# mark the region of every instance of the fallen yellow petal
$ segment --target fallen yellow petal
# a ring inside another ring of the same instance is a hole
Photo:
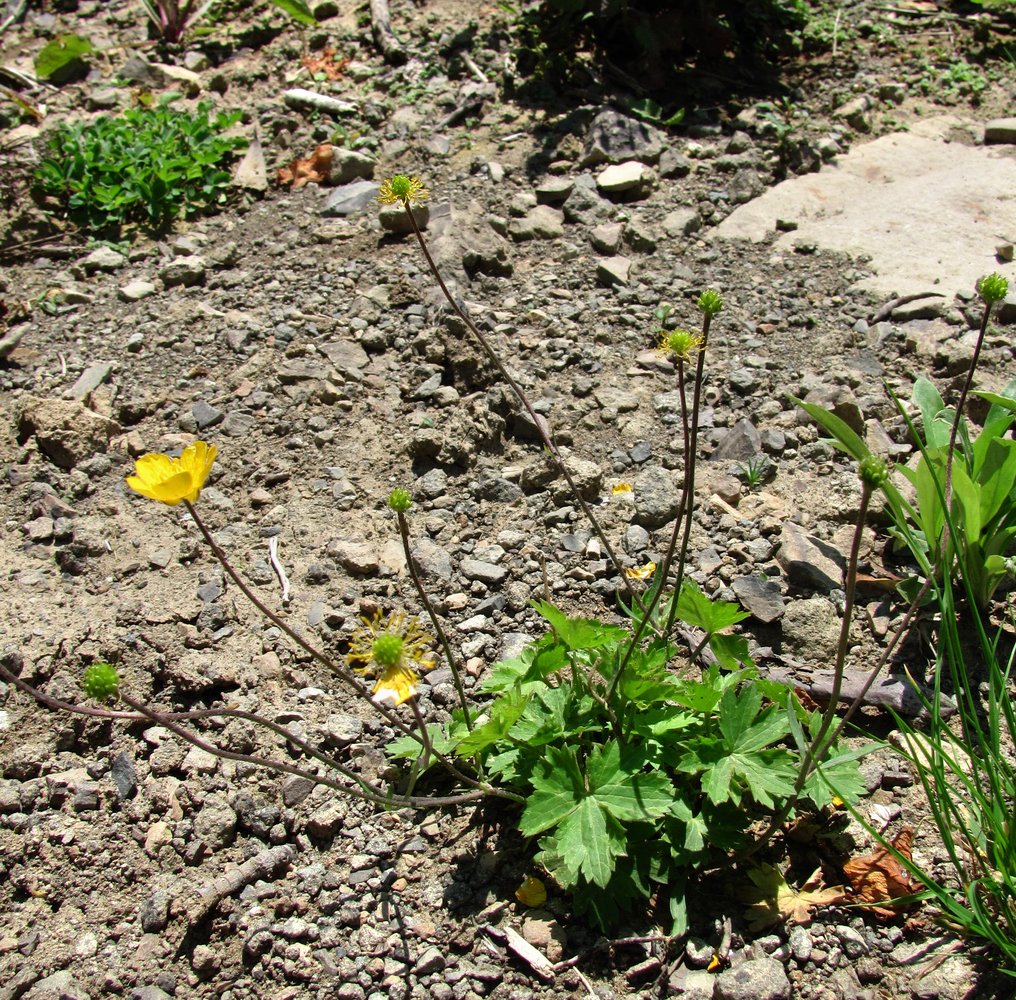
[[[658,565],[651,561],[642,566],[632,567],[625,568],[624,573],[627,578],[631,580],[647,580],[652,577]]]
[[[547,901],[547,892],[544,884],[540,879],[529,875],[515,893],[516,899],[526,907],[539,907]]]
[[[632,493],[633,491],[632,486],[625,482],[618,482],[612,489],[613,495]]]

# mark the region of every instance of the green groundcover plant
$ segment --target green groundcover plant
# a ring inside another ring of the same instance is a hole
[[[225,134],[241,117],[239,112],[214,112],[210,102],[201,102],[193,113],[172,109],[169,98],[150,108],[132,108],[117,116],[104,116],[92,122],[59,125],[46,141],[46,152],[36,173],[37,189],[40,197],[53,200],[70,221],[93,233],[117,233],[125,226],[138,225],[162,230],[175,220],[206,212],[226,201],[231,176],[225,168],[232,156],[246,145],[246,139]]]

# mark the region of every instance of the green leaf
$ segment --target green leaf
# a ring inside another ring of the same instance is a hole
[[[488,721],[474,728],[472,732],[463,738],[456,749],[456,753],[462,757],[470,757],[483,752],[507,735],[512,726],[521,715],[529,701],[517,689],[500,697],[490,707]]]
[[[749,730],[761,707],[762,695],[757,686],[749,685],[740,696],[733,690],[727,690],[720,703],[719,724],[728,748],[733,749],[737,747],[743,734]]]
[[[316,27],[318,22],[307,5],[303,0],[272,0],[273,3],[288,14],[295,20],[304,25],[310,27]]]
[[[643,751],[635,749],[622,753],[617,741],[611,741],[602,747],[593,747],[587,770],[592,798],[617,819],[635,821],[657,818],[667,812],[673,800],[674,792],[672,784],[665,774],[658,772],[643,772],[647,760]]]
[[[36,57],[34,63],[35,75],[41,79],[49,79],[78,60],[92,52],[93,48],[91,41],[83,37],[71,34],[65,34],[56,37],[46,44]]]
[[[748,641],[744,636],[725,634],[712,634],[709,639],[709,645],[719,664],[726,669],[732,671],[744,667],[750,668],[756,666],[750,654]]]
[[[711,599],[705,596],[693,581],[686,579],[683,583],[677,607],[678,616],[688,624],[702,629],[710,635],[750,617],[748,613],[741,610],[737,603]]]
[[[561,822],[556,838],[558,848],[585,877],[595,885],[606,886],[614,869],[614,858],[626,854],[626,840],[623,828],[614,818],[604,812],[593,798],[586,798]]]
[[[519,821],[520,832],[525,836],[534,836],[558,824],[577,807],[585,793],[574,750],[570,748],[547,747],[545,757],[539,769],[532,775],[531,780],[534,790]]]
[[[858,435],[839,417],[822,407],[812,403],[805,402],[791,395],[787,397],[796,405],[803,409],[823,429],[832,436],[835,444],[858,461],[870,455],[870,450]]]
[[[623,639],[627,633],[619,627],[605,624],[594,619],[570,618],[549,602],[533,601],[530,605],[550,624],[560,641],[571,651],[597,648]]]

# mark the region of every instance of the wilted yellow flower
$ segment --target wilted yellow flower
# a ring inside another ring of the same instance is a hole
[[[419,681],[419,677],[411,668],[404,666],[395,666],[385,669],[380,675],[373,688],[373,701],[395,707],[407,701],[417,693]]]
[[[377,198],[381,204],[388,205],[399,203],[407,206],[413,203],[423,202],[429,198],[429,193],[424,184],[418,177],[396,174],[382,182]]]
[[[628,483],[624,482],[619,482],[612,488],[612,492],[614,495],[625,494],[629,494],[633,492],[632,486]]]
[[[702,349],[704,342],[702,337],[685,330],[677,329],[669,331],[661,331],[658,351],[671,356],[683,363],[690,363]]]
[[[159,453],[148,453],[138,458],[135,463],[135,475],[126,478],[126,484],[133,490],[143,496],[173,506],[178,505],[181,501],[196,502],[209,475],[217,452],[216,447],[199,440],[184,449],[178,459]]]
[[[627,578],[631,580],[648,580],[655,573],[657,566],[656,562],[651,561],[642,566],[631,567],[625,568],[624,573]]]
[[[433,655],[427,648],[433,640],[420,627],[417,620],[397,610],[386,616],[378,609],[371,618],[363,617],[361,626],[352,634],[346,660],[360,673],[378,674],[383,677],[386,672],[403,669],[412,672],[416,670],[428,671],[434,667]]]
[[[533,876],[528,876],[517,890],[515,894],[516,899],[526,907],[540,907],[547,901],[547,893],[544,883],[539,879]]]

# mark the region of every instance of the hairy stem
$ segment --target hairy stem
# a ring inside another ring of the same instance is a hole
[[[425,241],[409,202],[402,202],[418,242],[429,268],[445,298],[455,313],[475,337],[481,348],[518,399],[533,423],[544,445],[604,548],[609,559],[616,569],[629,596],[643,610],[643,602],[623,573],[620,562],[605,532],[578,488],[549,432],[536,412],[526,393],[501,360],[488,339],[458,304],[440,273]]]
[[[411,578],[437,635],[453,677],[467,729],[471,732],[473,727],[461,673],[456,662],[448,640],[423,584],[418,568],[411,552],[408,521],[403,511],[396,511],[400,536],[407,565]]]

